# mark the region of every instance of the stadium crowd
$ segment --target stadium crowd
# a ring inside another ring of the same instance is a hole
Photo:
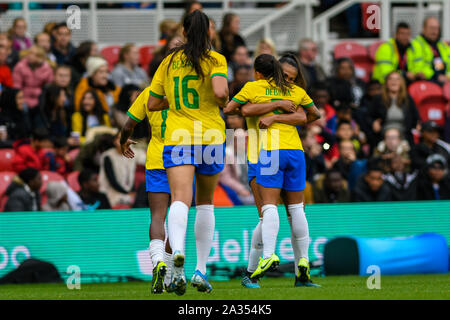
[[[136,127],[133,138],[138,141],[135,160],[126,159],[121,154],[118,133],[127,118],[126,112],[141,91],[148,86],[158,66],[166,55],[182,39],[178,22],[171,20],[161,22],[161,40],[146,71],[140,64],[139,48],[133,44],[126,44],[121,48],[117,64],[113,66],[102,56],[96,42],[84,41],[77,47],[72,44],[71,31],[65,23],[48,22],[43,31],[32,38],[27,35],[27,22],[22,18],[17,18],[9,31],[0,34],[0,207],[5,211],[91,210],[113,208],[148,207],[144,179],[146,148],[151,135],[149,125],[144,121]],[[448,172],[450,156],[450,111],[447,106],[440,124],[420,113],[421,101],[410,95],[411,86],[420,81],[436,84],[445,90],[450,90],[450,48],[440,37],[439,20],[427,17],[420,35],[412,40],[409,26],[403,22],[397,26],[395,37],[378,47],[371,79],[367,82],[358,77],[354,62],[349,56],[335,59],[332,74],[327,73],[317,61],[318,45],[310,39],[301,40],[297,54],[307,83],[307,91],[321,112],[322,118],[299,129],[307,162],[306,203],[429,200],[450,199],[450,180]],[[238,14],[226,13],[220,31],[212,20],[210,28],[212,47],[227,57],[230,99],[253,77],[252,60],[262,52],[279,56],[273,41],[267,38],[261,39],[252,55],[240,33],[240,20]],[[232,161],[243,154],[234,149],[226,148],[226,167],[221,174],[215,201],[217,205],[253,204],[253,199],[248,185],[245,161]],[[235,140],[247,136],[245,119],[238,115],[224,116],[227,128],[234,129]],[[185,12],[203,9],[199,2],[191,2]]]

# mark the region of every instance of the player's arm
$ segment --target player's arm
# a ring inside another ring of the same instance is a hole
[[[241,115],[241,106],[243,105],[234,100],[232,100],[228,102],[226,106],[223,110],[224,114],[228,115],[239,114]]]
[[[162,96],[157,96],[151,93],[147,104],[149,112],[150,111],[159,111],[164,110],[169,108],[169,104],[167,98],[166,98]]]
[[[292,113],[296,112],[296,107],[293,101],[287,100],[277,100],[267,103],[252,104],[250,103],[245,104],[241,109],[241,112],[244,117],[264,115],[265,114],[273,111],[279,108],[287,112]]]
[[[300,125],[305,125],[307,122],[307,117],[305,112],[302,107],[298,107],[296,112],[288,114],[276,114],[260,118],[259,123],[259,128],[264,129],[268,129],[274,122],[282,123],[295,126]]]
[[[217,75],[218,76],[213,76],[211,80],[213,90],[216,101],[220,108],[226,108],[227,105],[229,100],[229,91],[227,79],[226,77]]]
[[[305,107],[307,120],[306,123],[310,123],[315,121],[321,118],[321,114],[317,107],[314,104],[308,107]]]
[[[134,158],[134,153],[131,148],[130,146],[134,144],[136,144],[136,142],[130,139],[129,139],[134,131],[134,127],[139,123],[133,119],[129,116],[127,120],[120,133],[120,144],[122,153],[125,157],[130,158]]]

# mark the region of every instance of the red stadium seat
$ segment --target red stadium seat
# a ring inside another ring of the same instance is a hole
[[[384,43],[384,41],[377,41],[368,46],[368,51],[369,57],[374,63],[375,59],[376,51],[377,51],[380,45]]]
[[[0,172],[0,198],[3,196],[13,179],[17,174],[15,172],[9,171],[3,171],[5,172]]]
[[[367,82],[370,80],[373,69],[373,63],[369,61],[362,61],[358,62],[354,62],[355,70],[356,77],[361,79]]]
[[[423,121],[427,121],[431,120],[436,122],[438,125],[443,126],[445,123],[445,115],[446,101],[445,101],[442,88],[438,85],[434,83],[427,81],[419,81],[410,85],[408,91],[411,96],[415,102],[422,120]]]
[[[0,171],[13,171],[12,163],[15,153],[16,152],[12,149],[0,149]]]
[[[152,60],[154,56],[154,51],[156,47],[157,46],[151,45],[145,45],[139,48],[140,55],[140,64],[142,68],[146,71],[148,70],[148,67]]]
[[[81,188],[78,181],[79,171],[75,171],[70,173],[67,175],[67,182],[70,188],[76,192],[79,192]]]
[[[47,201],[47,197],[46,190],[48,182],[53,181],[64,181],[64,178],[59,174],[55,172],[49,171],[44,171],[46,170],[42,171],[41,170],[42,182],[42,186],[40,190],[41,196],[41,204],[45,204]]]
[[[117,45],[112,45],[114,46],[108,46],[103,48],[100,53],[105,59],[108,63],[109,70],[112,71],[112,70],[119,59],[119,54],[121,47]]]
[[[444,85],[443,90],[444,97],[448,100],[446,101],[449,101],[450,103],[450,82],[448,82]]]
[[[76,149],[71,150],[68,154],[70,158],[71,164],[73,164],[80,151],[80,148],[76,148]]]
[[[368,52],[366,48],[362,45],[358,43],[349,41],[345,41],[347,42],[342,42],[336,45],[334,49],[334,58],[337,59],[341,58],[346,57],[350,58],[354,60],[356,59],[367,58],[368,56]]]

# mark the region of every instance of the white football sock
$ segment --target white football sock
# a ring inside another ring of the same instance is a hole
[[[170,253],[164,252],[164,261],[167,265],[167,271],[164,279],[164,283],[165,283],[167,287],[170,284],[171,280],[171,276],[173,265],[172,254]]]
[[[247,270],[249,273],[253,273],[256,269],[259,262],[259,258],[260,258],[263,252],[262,233],[262,220],[261,218],[259,222],[253,231],[252,235],[250,251],[249,256],[248,266]]]
[[[158,263],[159,262],[164,260],[164,241],[159,239],[155,239],[150,241],[149,249],[150,253],[150,257],[152,261],[153,267],[156,267]]]
[[[196,270],[199,270],[202,274],[206,274],[206,265],[211,249],[214,233],[215,222],[214,209],[214,205],[196,205],[197,214],[196,212],[195,229],[196,246],[197,254],[197,263]]]
[[[168,230],[170,245],[173,252],[178,251],[184,253],[184,247],[186,231],[187,226],[188,212],[189,208],[186,204],[180,201],[174,201],[170,206],[168,217]]]
[[[263,258],[265,259],[270,258],[274,254],[276,246],[276,242],[279,229],[279,218],[277,209],[276,205],[268,204],[263,206],[262,207],[262,213],[263,217],[262,226],[263,253]]]
[[[294,204],[288,205],[288,210],[290,215],[291,233],[291,238],[295,259],[295,269],[297,273],[297,266],[300,258],[304,258],[309,260],[308,256],[309,240],[309,232],[308,223],[304,211],[303,202],[298,204]]]

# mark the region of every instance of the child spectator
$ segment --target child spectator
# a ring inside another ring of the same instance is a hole
[[[378,165],[376,159],[372,159],[369,163],[367,167],[367,172],[360,176],[355,187],[353,191],[353,202],[378,202],[391,201],[392,197],[389,186],[384,182],[382,169]]]
[[[8,196],[8,200],[5,205],[4,212],[40,211],[41,208],[40,189],[42,185],[42,178],[40,172],[34,168],[25,168],[19,172],[19,173],[8,187],[5,194]]]
[[[438,154],[433,154],[426,158],[426,163],[425,172],[419,180],[417,194],[417,200],[446,200],[450,199],[450,179],[448,173],[447,160],[442,155]]]
[[[106,194],[111,205],[113,207],[117,205],[132,205],[134,199],[130,195],[134,186],[134,180],[136,168],[136,157],[132,159],[125,158],[122,154],[120,143],[120,134],[117,134],[114,140],[114,147],[106,151],[101,155],[99,180],[100,190]]]
[[[339,156],[338,160],[334,163],[333,168],[339,171],[343,177],[347,180],[348,184],[350,190],[353,190],[357,179],[365,169],[365,160],[357,160],[355,147],[351,140],[343,140],[339,142],[338,148],[339,152]]]
[[[31,39],[26,36],[27,28],[27,24],[24,18],[20,17],[19,17],[14,20],[12,28],[9,31],[11,36],[12,42],[12,46],[13,50],[19,51],[27,49],[31,47],[32,43]]]
[[[46,170],[56,172],[65,177],[69,173],[71,169],[70,165],[71,161],[70,157],[68,154],[69,146],[67,142],[67,138],[62,136],[58,136],[53,139],[53,151],[46,152],[43,156],[43,169]]]
[[[325,112],[326,127],[330,130],[331,133],[335,134],[337,127],[337,123],[338,121],[335,109],[331,106],[330,101],[330,95],[327,89],[325,84],[319,83],[314,87],[312,88],[311,93],[311,97],[318,109],[319,108],[323,108]]]
[[[42,206],[42,211],[72,211],[68,201],[68,192],[67,187],[65,183],[60,181],[50,181],[47,185],[47,187],[45,191],[48,197],[47,203]]]
[[[72,115],[72,131],[80,133],[80,139],[81,143],[84,143],[86,135],[86,131],[90,128],[101,125],[111,127],[109,118],[108,113],[104,110],[96,91],[92,89],[87,89],[84,93],[80,102],[80,110],[76,112]]]
[[[42,170],[43,165],[42,162],[42,149],[49,145],[49,138],[47,130],[42,128],[40,129],[34,129],[31,140],[27,139],[28,138],[18,140],[14,142],[13,147],[15,151],[15,155],[13,159],[12,165],[15,172],[20,172],[27,168],[33,168],[37,170]]]
[[[94,171],[87,169],[82,171],[81,171],[78,177],[78,181],[81,189],[79,195],[85,206],[85,210],[107,209],[111,209],[108,199],[104,193],[99,192],[99,185],[97,175]]]
[[[341,174],[338,170],[334,169],[328,169],[324,176],[319,179],[315,181],[314,190],[314,203],[334,203],[351,202],[351,196],[347,186],[347,182],[343,178]]]

